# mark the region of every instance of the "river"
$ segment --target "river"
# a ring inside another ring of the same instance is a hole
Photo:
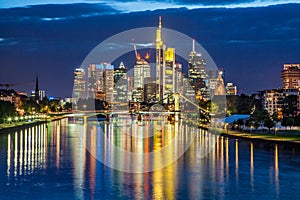
[[[142,123],[136,122],[128,123],[124,122],[88,122],[88,124],[76,125],[66,118],[61,120],[22,129],[0,135],[0,199],[297,199],[300,195],[300,146],[282,143],[279,144],[261,141],[252,142],[248,140],[229,138],[211,134],[204,130],[194,130],[192,134],[189,126],[164,125],[153,122]],[[165,151],[163,156],[157,156],[150,157],[146,152],[159,152],[164,147],[171,146],[170,141],[177,141],[170,150]],[[123,150],[145,156],[129,157],[113,149],[114,145]],[[150,127],[161,134],[157,136],[146,131]],[[172,158],[166,167],[162,165],[165,158]],[[189,130],[177,133],[176,129]],[[143,133],[148,137],[136,137]],[[134,173],[130,173],[127,169],[135,169]],[[101,162],[111,165],[114,169],[107,166]],[[100,131],[104,135],[99,135]]]

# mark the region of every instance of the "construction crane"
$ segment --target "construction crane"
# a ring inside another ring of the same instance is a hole
[[[150,48],[149,52],[146,53],[145,58],[146,60],[150,60],[152,51],[153,48]],[[154,41],[151,43],[154,44]]]
[[[136,59],[136,60],[140,60],[141,59],[141,55],[137,52],[136,44],[134,40],[134,38],[132,38],[132,41],[134,48]],[[149,52],[146,52],[145,58],[146,60],[150,60],[151,56],[152,49],[151,47]],[[153,41],[152,45],[154,43]]]
[[[132,41],[134,46],[135,56],[136,56],[136,60],[140,60],[141,58],[140,54],[137,52],[136,44],[135,43],[134,38],[132,38]]]

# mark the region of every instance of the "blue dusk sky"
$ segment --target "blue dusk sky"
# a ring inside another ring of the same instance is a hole
[[[264,89],[276,88],[281,86],[280,72],[284,63],[300,63],[300,2],[289,0],[262,0],[258,1],[246,0],[202,0],[136,1],[127,0],[123,1],[71,0],[51,0],[47,1],[33,0],[12,0],[0,2],[0,56],[1,64],[0,83],[23,83],[35,80],[35,75],[39,75],[40,88],[46,90],[47,96],[56,96],[67,97],[72,95],[73,79],[73,72],[75,68],[80,66],[87,54],[98,44],[110,36],[129,29],[141,27],[157,27],[157,19],[160,14],[163,18],[163,27],[176,30],[196,39],[208,52],[214,60],[217,66],[225,69],[226,77],[226,82],[233,82],[237,84],[241,93],[251,93]],[[34,85],[14,86],[17,90],[29,92]],[[132,63],[124,61],[125,65],[132,65]]]

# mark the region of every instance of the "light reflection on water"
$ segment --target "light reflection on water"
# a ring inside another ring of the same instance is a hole
[[[300,193],[298,187],[300,183],[300,150],[298,146],[260,142],[253,142],[214,136],[203,130],[199,130],[187,152],[175,162],[160,170],[147,173],[126,173],[108,168],[95,159],[91,154],[96,155],[99,150],[103,151],[106,157],[117,161],[121,165],[129,165],[128,162],[132,162],[136,168],[147,168],[147,166],[159,164],[163,158],[159,157],[155,158],[152,164],[146,157],[141,160],[127,160],[121,155],[117,155],[111,152],[110,143],[96,139],[101,128],[105,129],[105,136],[115,144],[127,150],[134,152],[138,151],[149,152],[158,149],[167,144],[175,136],[174,125],[169,125],[164,128],[158,126],[153,128],[163,129],[165,134],[148,139],[132,136],[122,131],[113,132],[114,123],[104,123],[100,125],[92,124],[84,127],[85,135],[82,142],[76,132],[76,126],[69,124],[67,119],[53,122],[19,130],[15,132],[0,135],[0,199],[18,198],[23,199],[50,198],[83,199],[120,199],[124,198],[137,199],[197,199],[201,198],[212,199],[268,199],[285,198],[296,199]],[[199,152],[203,151],[203,145],[213,145],[216,147],[204,158],[199,157]],[[146,127],[136,126],[133,132],[137,134]],[[190,136],[180,135],[180,140],[184,140]],[[144,132],[146,136],[152,133]],[[85,147],[89,148],[91,152],[87,151]],[[173,156],[171,151],[169,156]],[[133,127],[125,127],[129,129]]]

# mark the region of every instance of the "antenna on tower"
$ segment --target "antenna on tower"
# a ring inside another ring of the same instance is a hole
[[[192,51],[195,52],[195,39],[193,39],[192,42]]]

